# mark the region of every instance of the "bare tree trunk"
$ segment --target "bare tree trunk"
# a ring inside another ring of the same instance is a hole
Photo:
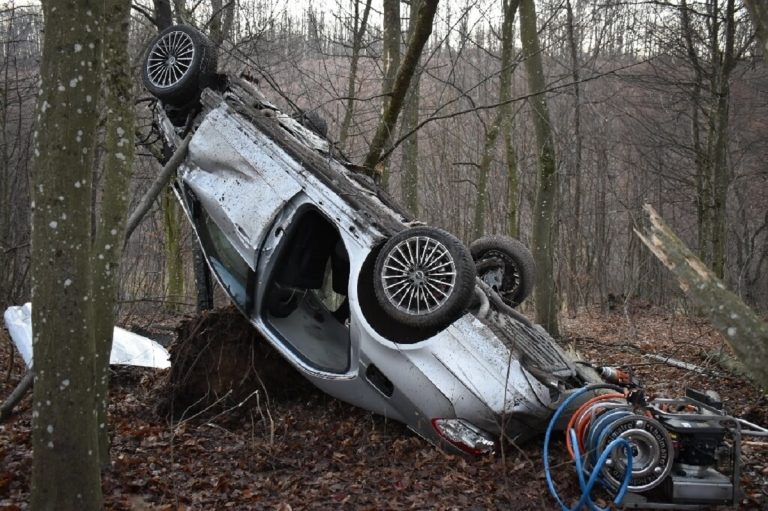
[[[418,154],[418,134],[415,130],[404,143],[403,152],[403,179],[401,185],[401,194],[403,203],[408,211],[416,217],[419,211],[418,190],[419,169]],[[420,80],[421,70],[417,70],[409,87],[405,103],[402,128],[403,132],[409,132],[417,128],[419,120],[420,92]],[[409,36],[413,33],[417,20],[416,16],[422,0],[412,0],[410,9]]]
[[[161,31],[173,24],[173,19],[170,0],[153,0],[154,10],[154,16],[155,24],[158,30]]]
[[[181,232],[180,225],[182,213],[171,189],[167,187],[162,199],[163,219],[163,224],[165,236],[166,275],[165,290],[166,288],[165,298],[171,310],[178,310],[178,304],[184,295],[184,269],[181,250]]]
[[[418,132],[414,131],[403,143],[403,177],[401,185],[402,201],[407,210],[415,217],[419,215],[419,172],[418,149]],[[420,90],[420,77],[418,73],[414,78],[408,93],[403,119],[403,131],[411,131],[417,128],[419,120]]]
[[[536,24],[536,14],[534,0],[520,0],[519,8],[521,36],[529,89],[531,93],[540,93],[529,100],[533,110],[533,121],[535,127],[538,157],[539,179],[533,215],[533,237],[532,250],[537,266],[537,273],[540,277],[535,290],[536,320],[555,337],[559,337],[559,332],[557,315],[558,311],[554,275],[554,241],[557,237],[556,208],[558,186],[557,167],[554,142],[548,107],[544,91],[546,87],[544,78],[540,47]]]
[[[107,117],[104,136],[105,158],[101,182],[101,203],[97,216],[94,242],[92,248],[92,270],[93,324],[97,358],[95,387],[99,424],[99,454],[102,467],[109,467],[109,439],[107,427],[108,367],[115,321],[115,305],[117,298],[117,278],[125,237],[125,228],[134,155],[134,119],[133,80],[127,46],[129,37],[130,19],[130,6],[125,2],[114,0],[107,3],[106,22],[104,30],[104,76],[105,84],[104,104]]]
[[[404,97],[408,89],[422,51],[427,42],[432,31],[432,25],[438,4],[438,0],[424,0],[419,10],[417,22],[410,38],[407,51],[398,70],[387,107],[375,133],[363,165],[372,169],[379,163],[380,157],[393,131],[403,103]]]
[[[208,32],[208,38],[214,45],[218,47],[224,39],[224,35],[222,31],[222,18],[224,6],[223,0],[210,0],[212,14],[207,24]]]
[[[698,244],[699,257],[705,260],[709,260],[711,223],[710,219],[711,187],[709,160],[705,153],[701,139],[700,111],[702,110],[702,94],[704,70],[701,65],[696,48],[693,42],[694,31],[691,25],[689,9],[686,0],[682,0],[680,6],[681,23],[688,56],[694,70],[694,81],[691,102],[691,125],[694,156],[696,171],[695,181],[696,185],[696,197]]]
[[[163,232],[165,236],[165,301],[174,304],[178,302],[180,297],[184,292],[184,267],[181,256],[181,232],[179,228],[179,207],[173,197],[173,192],[167,186],[160,202],[162,207],[163,215]],[[213,15],[209,22],[209,38],[218,48],[224,39],[225,35],[223,31],[221,19],[224,7],[221,0],[211,0],[211,8]],[[165,9],[166,5],[155,0],[155,18],[159,17],[158,8]],[[169,2],[167,6],[169,16],[171,7]],[[234,2],[230,2],[228,6],[233,6]],[[133,227],[128,234],[133,233]],[[175,304],[170,307],[176,309]],[[157,29],[162,30],[159,24]]]
[[[382,119],[388,108],[398,69],[400,65],[401,47],[401,33],[400,0],[383,0],[383,72],[381,113]],[[384,161],[381,176],[381,184],[384,189],[388,189],[389,173],[388,167]],[[385,143],[385,147],[391,143],[391,137]]]
[[[768,55],[768,5],[762,0],[745,0],[745,4],[749,10],[751,18],[756,28],[757,35],[762,44],[764,57]]]
[[[492,121],[492,125],[487,130],[480,163],[478,167],[476,183],[476,193],[473,224],[473,239],[477,239],[483,236],[485,231],[485,225],[487,194],[487,184],[490,167],[493,160],[496,147],[496,142],[504,120],[501,110],[499,110]]]
[[[583,239],[581,221],[582,167],[582,155],[583,139],[581,129],[581,100],[579,63],[579,54],[581,46],[576,34],[573,10],[570,0],[566,0],[566,4],[568,41],[569,45],[574,96],[574,145],[572,181],[572,200],[569,215],[572,220],[568,241],[568,258],[569,274],[567,299],[571,312],[575,312],[579,302],[580,289],[579,278],[582,266],[581,255],[581,245]]]
[[[748,370],[757,383],[763,387],[768,387],[768,325],[764,324],[753,311],[734,294],[726,289],[721,280],[700,261],[670,229],[650,205],[645,205],[645,210],[650,219],[651,225],[650,231],[646,233],[635,231],[640,238],[664,265],[674,273],[682,290],[702,308],[714,326],[723,333],[737,356]]]
[[[520,0],[504,0],[503,5],[504,16],[502,27],[502,52],[499,97],[500,106],[491,126],[487,131],[476,182],[477,191],[475,205],[473,228],[473,234],[474,240],[482,237],[485,231],[485,225],[487,190],[488,177],[496,148],[497,139],[501,130],[507,128],[512,116],[511,111],[511,104],[509,104],[511,79],[513,68],[512,62],[514,17]],[[514,182],[516,190],[516,178]]]
[[[188,23],[189,13],[186,7],[185,0],[173,0],[175,17],[177,23]]]
[[[725,48],[721,55],[717,47],[713,47],[713,53],[719,55],[721,61],[717,74],[717,86],[716,90],[717,100],[715,119],[715,137],[712,161],[713,165],[713,271],[720,279],[724,279],[727,233],[727,197],[731,179],[727,160],[729,116],[730,86],[731,73],[735,65],[734,49],[735,27],[735,0],[727,0],[725,15]],[[718,44],[713,40],[713,45]]]
[[[212,15],[208,24],[208,33],[210,41],[219,49],[226,38],[230,37],[233,23],[235,8],[235,0],[229,0],[225,3],[221,0],[211,0]]]
[[[517,159],[517,152],[514,145],[512,134],[513,119],[505,117],[504,128],[504,143],[507,166],[507,216],[506,223],[507,227],[506,231],[508,236],[515,238],[519,238],[519,202],[518,198],[519,192],[519,181]]]
[[[362,47],[363,40],[367,27],[369,14],[371,7],[371,0],[367,0],[361,18],[359,12],[359,8],[360,4],[359,0],[353,0],[354,4],[354,21],[353,30],[352,51],[347,89],[346,108],[344,117],[342,123],[339,142],[342,149],[345,148],[354,111],[357,74],[360,54]]]
[[[512,133],[514,123],[511,100],[512,94],[512,77],[515,66],[513,66],[514,42],[514,19],[520,0],[504,0],[502,5],[504,16],[502,27],[502,43],[500,85],[500,97],[502,117],[502,124],[501,128],[503,132],[505,155],[507,167],[507,227],[506,231],[509,236],[515,238],[519,237],[518,199],[519,183],[517,156],[513,140]]]
[[[598,302],[605,303],[608,293],[607,286],[608,264],[608,217],[607,197],[608,189],[608,150],[603,144],[598,151],[597,160],[597,190],[595,196],[594,230],[593,255],[590,272],[596,274],[598,298]]]
[[[35,378],[33,404],[32,442],[34,454],[31,482],[32,490],[30,505],[31,510],[65,510],[102,509],[99,456],[97,404],[93,388],[96,374],[100,375],[106,360],[96,360],[92,306],[94,302],[90,280],[91,240],[91,196],[94,155],[93,143],[100,114],[99,103],[103,52],[102,37],[105,3],[79,1],[43,3],[45,40],[40,72],[41,84],[37,110],[39,118],[35,135],[35,160],[33,178],[32,286]]]

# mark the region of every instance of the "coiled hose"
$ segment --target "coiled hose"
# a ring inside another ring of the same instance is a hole
[[[593,384],[578,390],[568,397],[558,408],[553,415],[546,430],[543,451],[544,468],[548,489],[563,511],[579,511],[586,505],[590,511],[608,511],[608,508],[601,508],[594,503],[591,497],[592,491],[597,483],[604,484],[599,478],[602,470],[613,450],[620,446],[624,448],[626,455],[626,465],[623,479],[614,499],[614,504],[620,505],[626,495],[632,476],[632,449],[630,443],[621,437],[612,441],[599,453],[595,453],[596,461],[592,467],[589,479],[585,481],[585,470],[576,430],[569,424],[566,434],[572,449],[580,488],[582,492],[580,499],[573,507],[569,508],[564,502],[557,491],[553,480],[549,463],[549,448],[552,433],[559,418],[569,405],[585,393],[597,390],[606,389],[623,392],[621,387],[609,384]]]

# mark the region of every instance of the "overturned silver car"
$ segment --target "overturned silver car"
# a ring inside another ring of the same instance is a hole
[[[239,310],[292,365],[321,390],[342,400],[402,422],[429,442],[475,454],[493,451],[502,437],[516,442],[543,431],[547,419],[568,394],[585,383],[576,366],[541,328],[531,324],[513,308],[531,292],[535,272],[531,255],[518,241],[497,237],[482,238],[468,248],[450,234],[411,219],[380,191],[370,178],[345,159],[313,125],[285,114],[272,105],[249,78],[217,75],[215,54],[202,34],[186,25],[167,28],[150,45],[143,66],[143,82],[158,100],[155,111],[162,134],[171,148],[177,148],[190,133],[189,149],[175,180],[176,193],[196,232],[210,268]]]

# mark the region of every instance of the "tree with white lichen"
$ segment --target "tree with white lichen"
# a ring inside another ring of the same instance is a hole
[[[519,4],[520,34],[528,84],[531,93],[536,95],[530,98],[535,130],[538,167],[538,184],[533,210],[532,252],[536,261],[537,275],[541,276],[535,289],[536,319],[553,337],[559,337],[559,329],[557,317],[558,309],[556,293],[554,263],[555,243],[558,231],[556,207],[559,183],[558,178],[554,137],[545,90],[546,89],[539,38],[536,25],[537,21],[534,0],[521,0]]]
[[[116,269],[122,247],[127,191],[133,154],[133,118],[127,48],[129,3],[72,0],[65,2],[44,2],[44,42],[37,113],[32,205],[32,286],[34,345],[34,360],[32,509],[83,510],[102,508],[100,473],[102,463],[108,459],[105,418],[107,369],[114,315]],[[95,168],[96,139],[103,139],[104,156],[101,169]],[[101,119],[104,127],[103,137],[97,136]]]

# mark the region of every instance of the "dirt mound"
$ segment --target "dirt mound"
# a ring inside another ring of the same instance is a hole
[[[285,361],[234,307],[212,310],[187,319],[180,323],[176,330],[176,339],[169,348],[171,363],[164,399],[159,400],[157,411],[162,415],[171,415],[177,418],[203,410],[219,413],[223,409],[243,410],[270,401],[296,399],[318,391]]]

